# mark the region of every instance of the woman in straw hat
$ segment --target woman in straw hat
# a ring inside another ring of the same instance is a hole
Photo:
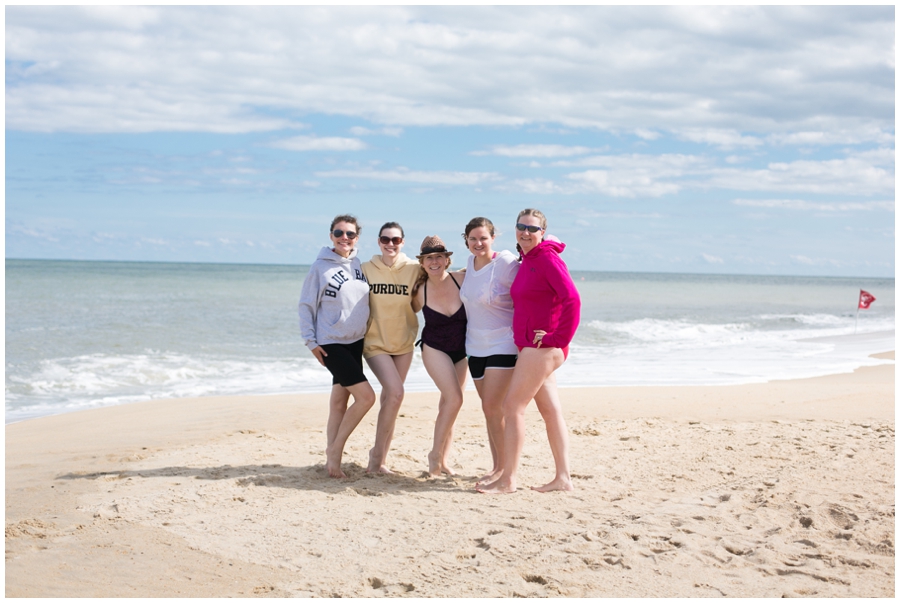
[[[452,251],[448,251],[441,238],[435,235],[424,238],[418,257],[421,265],[421,274],[414,288],[414,309],[421,309],[425,320],[421,341],[423,364],[440,391],[439,410],[435,425],[433,448],[428,455],[429,473],[435,476],[446,473],[451,475],[455,473],[449,465],[449,454],[452,443],[453,426],[463,402],[463,385],[465,381],[467,364],[465,348],[466,326],[466,313],[459,294],[460,284],[466,275],[462,272],[448,273]]]

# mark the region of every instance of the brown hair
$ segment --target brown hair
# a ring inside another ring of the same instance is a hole
[[[358,234],[361,230],[361,227],[358,223],[357,218],[352,215],[347,214],[336,216],[333,220],[330,227],[330,231],[334,230],[336,224],[340,222],[345,222],[353,224],[356,228]]]
[[[379,230],[379,237],[385,229],[394,228],[401,230],[401,238],[405,238],[405,234],[403,229],[401,225],[396,222],[390,221],[383,224]]]
[[[468,249],[468,236],[472,230],[479,227],[483,227],[487,228],[491,236],[495,237],[495,231],[493,223],[487,217],[475,217],[469,221],[465,228],[465,232],[462,235],[466,246]]]
[[[533,216],[539,220],[543,229],[546,230],[547,226],[547,221],[546,217],[540,210],[529,208],[523,210],[519,213],[517,217],[517,221],[524,216]]]

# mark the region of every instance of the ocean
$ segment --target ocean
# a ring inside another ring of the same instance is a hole
[[[307,266],[26,260],[6,260],[6,423],[77,410],[155,399],[205,396],[323,392],[330,390],[331,375],[315,361],[300,339],[296,307]],[[751,383],[847,372],[863,366],[894,362],[869,358],[871,354],[894,350],[894,279],[577,272],[571,273],[582,296],[582,319],[565,365],[557,372],[560,386],[718,385]],[[435,391],[417,351],[407,383],[407,391]],[[869,309],[855,312],[860,288],[878,298]],[[366,371],[377,391],[378,381]]]

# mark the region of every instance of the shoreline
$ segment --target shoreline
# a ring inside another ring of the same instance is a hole
[[[6,425],[6,596],[894,596],[894,366],[887,364],[856,369],[853,373],[749,385],[568,388],[559,390],[570,435],[574,493],[537,494],[526,489],[552,475],[552,462],[538,412],[530,404],[519,493],[485,498],[471,488],[490,462],[478,396],[467,390],[454,437],[459,475],[436,479],[423,477],[437,403],[436,393],[407,393],[389,459],[396,476],[369,476],[363,471],[377,413],[371,410],[351,437],[343,458],[348,480],[329,479],[323,472],[327,395],[314,394],[154,400],[43,417]]]
[[[284,396],[295,396],[299,397],[327,395],[330,390],[324,389],[321,391],[268,394],[253,394],[194,396],[175,398],[164,397],[91,408],[76,409],[52,414],[27,417],[6,422],[6,426],[52,417],[106,409],[137,404],[158,403],[173,400],[196,400],[209,398],[219,400],[234,398],[244,399],[251,398],[264,398]],[[774,379],[766,381],[751,381],[733,384],[716,384],[702,385],[692,384],[642,385],[594,385],[584,386],[580,385],[568,386],[563,383],[559,384],[559,390],[577,390],[596,389],[605,391],[609,389],[684,388],[742,387],[829,377],[836,375],[848,375],[862,368],[890,365],[886,362],[881,364],[856,367],[851,371],[788,379]],[[840,343],[869,341],[874,337],[883,337],[888,331],[861,334],[852,336],[847,335],[801,340],[812,342],[835,342]],[[870,354],[868,358],[894,362],[894,350]],[[437,388],[425,390],[407,390],[407,394],[427,395],[438,393]],[[465,393],[475,395],[475,390],[471,378],[467,377]],[[380,385],[372,378],[372,383],[376,393],[380,393]]]

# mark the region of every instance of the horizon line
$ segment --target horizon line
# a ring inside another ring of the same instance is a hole
[[[570,273],[582,272],[589,273],[612,274],[678,275],[701,276],[736,276],[759,277],[791,277],[798,278],[871,279],[896,280],[894,276],[823,275],[817,274],[808,275],[798,274],[768,274],[736,272],[732,273],[718,272],[688,272],[666,271],[614,270],[595,270],[569,269]],[[25,258],[5,257],[7,261],[82,262],[137,264],[181,264],[235,266],[273,266],[296,267],[308,267],[312,264],[297,263],[295,264],[275,263],[243,262],[190,261],[174,260],[123,260],[101,259]]]

